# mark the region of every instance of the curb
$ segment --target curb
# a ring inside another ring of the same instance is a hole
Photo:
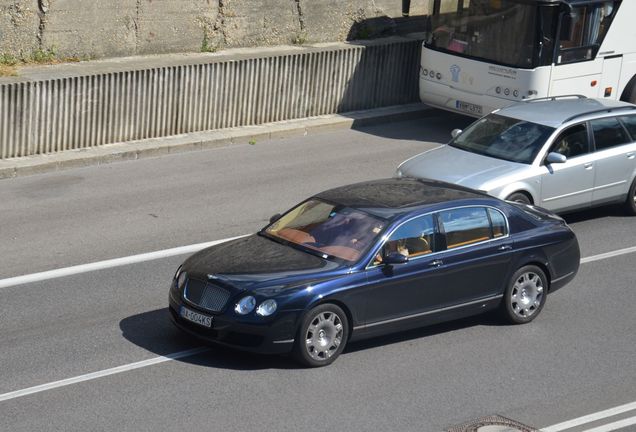
[[[0,160],[0,179],[12,178],[63,170],[166,155],[171,154],[212,149],[237,145],[253,144],[260,141],[296,137],[311,134],[359,127],[373,124],[406,120],[437,115],[439,111],[419,103],[375,109],[292,120],[253,126],[192,133],[174,136],[148,139],[111,144],[93,148],[67,151],[58,153]]]

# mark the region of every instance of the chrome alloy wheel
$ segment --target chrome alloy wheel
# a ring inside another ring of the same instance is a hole
[[[544,289],[542,280],[540,276],[533,272],[525,272],[518,277],[515,282],[512,291],[510,299],[512,310],[517,316],[526,319],[531,316],[540,308],[544,293]]]
[[[330,311],[326,311],[318,314],[309,324],[305,338],[307,352],[313,360],[322,361],[330,358],[337,350],[342,342],[343,334],[343,326],[341,318],[336,314]]]

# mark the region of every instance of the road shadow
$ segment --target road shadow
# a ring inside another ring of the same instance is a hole
[[[244,352],[225,347],[205,343],[177,329],[170,320],[168,308],[163,308],[131,316],[123,319],[119,324],[123,337],[132,343],[153,353],[162,356],[200,347],[205,347],[209,349],[202,353],[178,359],[176,361],[207,367],[232,370],[299,369],[304,368],[288,356],[278,355],[265,355]],[[346,354],[440,334],[480,325],[498,326],[503,325],[495,314],[483,314],[476,317],[472,317],[361,341],[349,343],[344,352]]]
[[[508,325],[501,320],[496,312],[489,312],[478,315],[415,329],[373,338],[351,343],[349,343],[343,353],[351,353],[363,350],[371,349],[408,341],[465,329],[477,326],[490,326],[499,327]]]
[[[430,142],[444,144],[450,141],[451,137],[450,133],[454,129],[464,129],[477,119],[437,109],[431,108],[431,111],[413,118],[395,121],[385,120],[379,122],[375,120],[373,125],[366,121],[358,124],[354,121],[353,129],[357,131],[375,136],[396,140],[400,140]]]
[[[178,359],[176,361],[207,367],[236,370],[289,369],[301,368],[293,360],[284,356],[254,354],[205,343],[177,329],[171,322],[168,309],[163,308],[131,316],[121,320],[119,324],[123,337],[132,343],[157,355],[166,355],[181,351],[202,347],[209,347],[208,351],[195,355]]]
[[[561,215],[565,220],[569,224],[597,219],[608,218],[631,218],[632,216],[627,214],[622,205],[618,204],[614,205],[608,205],[574,212]]]

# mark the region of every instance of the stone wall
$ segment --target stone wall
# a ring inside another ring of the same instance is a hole
[[[52,51],[59,57],[96,58],[162,53],[214,51],[225,48],[238,47],[282,45],[362,39],[379,34],[391,34],[392,18],[401,16],[401,0],[0,0],[0,54],[26,57],[39,50]],[[431,0],[413,0],[411,8],[412,15],[429,13]]]

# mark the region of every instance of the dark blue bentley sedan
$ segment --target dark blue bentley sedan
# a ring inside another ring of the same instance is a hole
[[[402,178],[371,181],[332,189],[312,197],[283,214],[272,217],[271,223],[258,233],[205,249],[188,258],[177,270],[169,293],[169,308],[173,321],[179,328],[204,340],[261,353],[291,353],[306,366],[324,366],[334,361],[350,341],[472,315],[498,308],[503,318],[512,323],[525,323],[534,319],[545,305],[546,297],[572,280],[578,271],[580,256],[577,238],[562,219],[542,209],[519,203],[505,202],[474,190],[439,182]]]

